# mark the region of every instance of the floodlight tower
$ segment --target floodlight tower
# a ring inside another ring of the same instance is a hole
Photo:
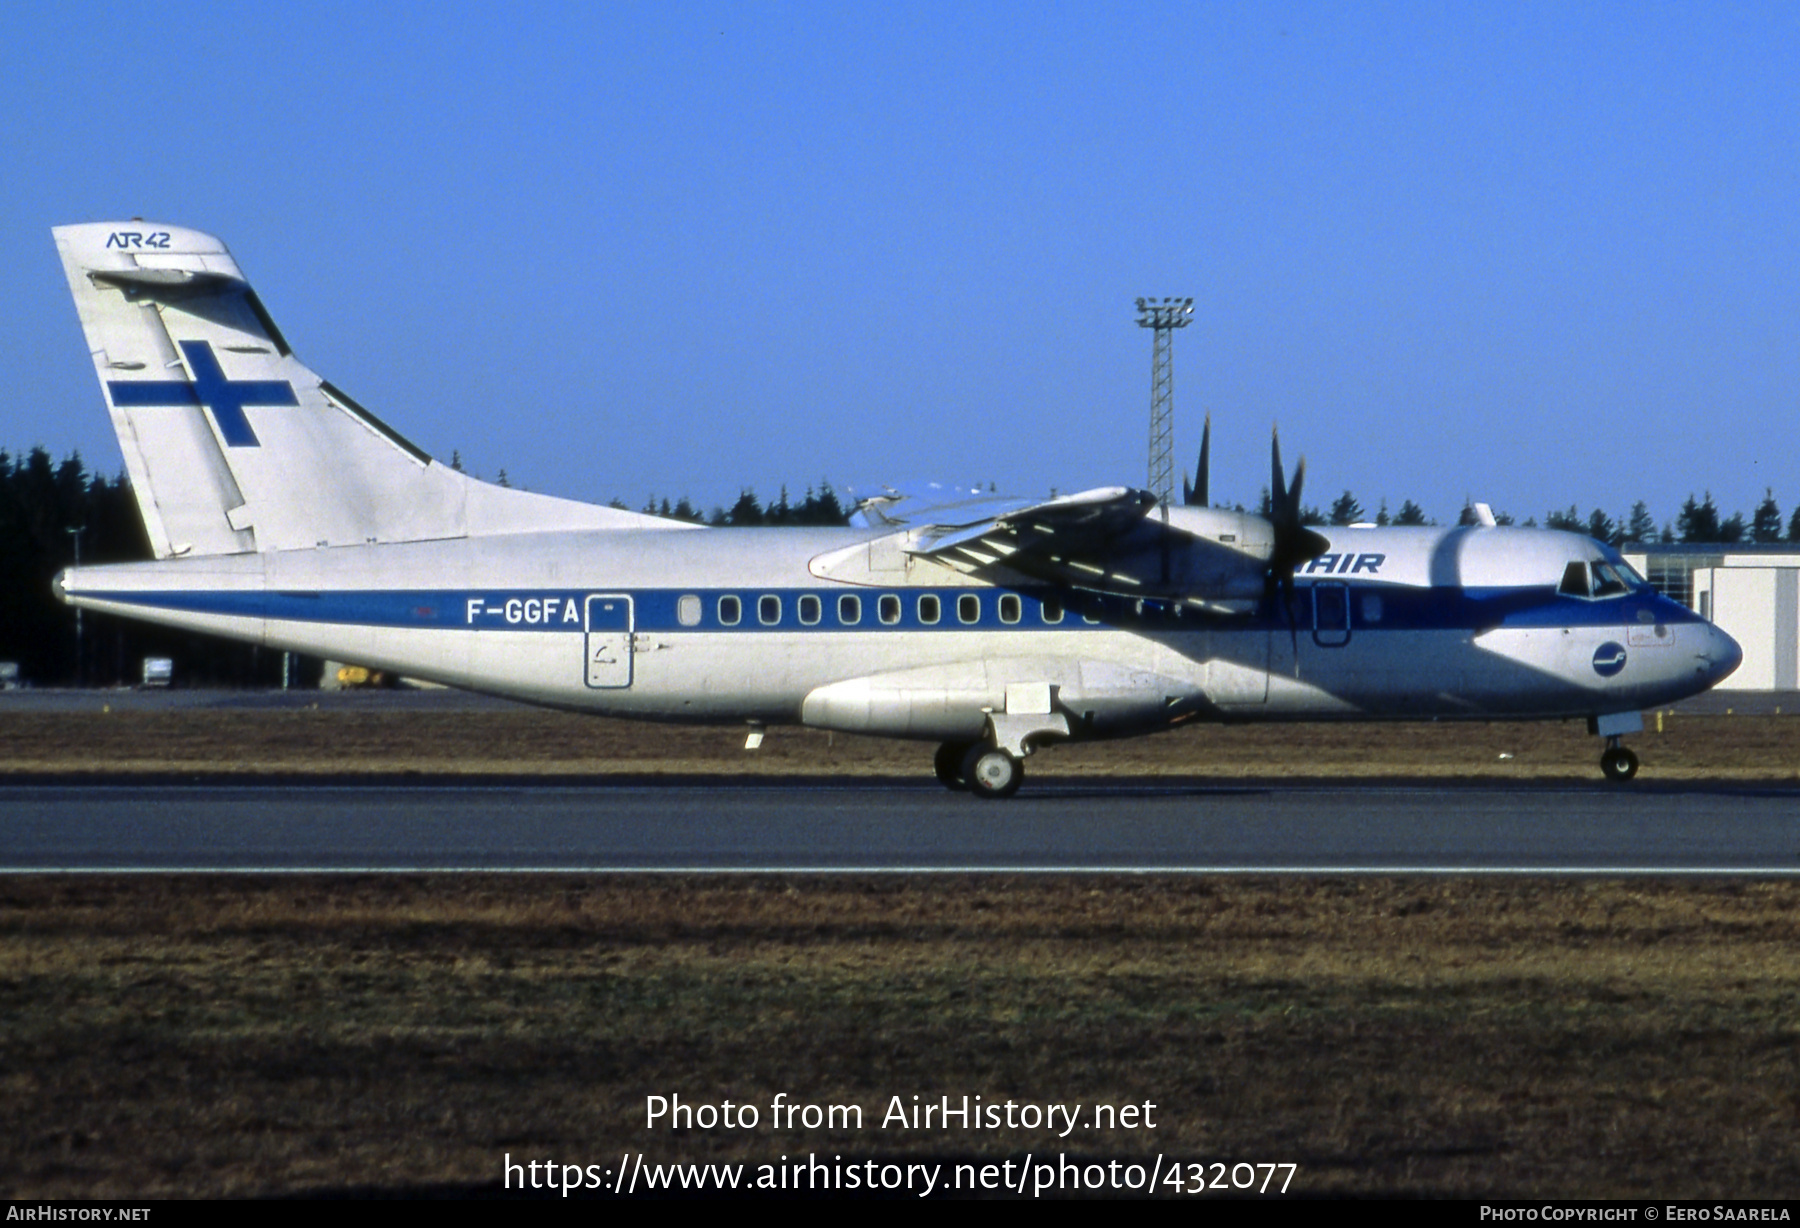
[[[1153,299],[1141,298],[1136,299],[1139,326],[1154,329],[1152,394],[1148,454],[1148,487],[1166,509],[1173,494],[1172,434],[1173,430],[1171,337],[1173,329],[1187,326],[1193,311],[1193,299],[1164,297],[1159,303]]]

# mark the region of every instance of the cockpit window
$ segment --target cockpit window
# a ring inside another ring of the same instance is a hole
[[[1595,562],[1592,566],[1594,581],[1593,596],[1598,598],[1625,594],[1631,590],[1631,585],[1619,572],[1612,563],[1605,562]]]
[[[1623,595],[1643,585],[1643,581],[1626,564],[1597,560],[1591,563],[1569,562],[1557,590],[1560,594],[1595,599]]]
[[[1559,594],[1588,598],[1590,592],[1587,565],[1582,562],[1569,562],[1557,590]]]

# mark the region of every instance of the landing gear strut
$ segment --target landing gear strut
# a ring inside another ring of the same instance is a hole
[[[1639,768],[1639,760],[1633,751],[1620,745],[1618,736],[1608,737],[1608,744],[1601,757],[1601,768],[1608,781],[1621,782],[1633,779]]]

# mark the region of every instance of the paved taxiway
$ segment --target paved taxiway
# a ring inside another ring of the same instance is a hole
[[[185,784],[0,784],[0,872],[59,870],[990,870],[1175,870],[1357,872],[1800,873],[1800,789],[1713,785],[1255,784],[1157,784],[1037,781],[1010,803],[983,802],[914,781],[803,783],[402,784],[288,782]]]

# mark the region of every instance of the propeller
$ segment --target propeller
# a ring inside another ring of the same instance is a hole
[[[1299,459],[1291,484],[1285,482],[1277,429],[1272,436],[1272,452],[1269,519],[1273,529],[1273,543],[1268,572],[1268,581],[1271,597],[1278,595],[1290,625],[1290,633],[1297,646],[1297,624],[1293,609],[1295,572],[1298,566],[1319,556],[1329,549],[1329,539],[1302,524],[1301,495],[1305,473],[1305,459]]]
[[[1209,469],[1210,413],[1206,417],[1196,473],[1194,481],[1190,484],[1184,472],[1183,482],[1183,500],[1185,505],[1203,507],[1210,506],[1209,495]]]

